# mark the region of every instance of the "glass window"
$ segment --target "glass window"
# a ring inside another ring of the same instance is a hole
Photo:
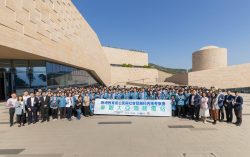
[[[9,60],[0,59],[0,71],[3,72],[9,72],[11,67],[11,61]]]
[[[42,73],[36,72],[30,75],[32,76],[30,78],[31,82],[31,87],[34,88],[43,87],[47,86],[47,81],[46,72]]]
[[[15,85],[17,89],[20,88],[28,88],[30,87],[29,74],[24,72],[18,72],[14,74],[15,78]]]
[[[53,63],[47,62],[47,80],[48,86],[64,86],[83,85],[89,85],[96,84],[97,82],[87,71],[83,70],[79,70],[75,68],[57,64]]]
[[[26,60],[14,60],[13,63],[14,69],[12,69],[16,72],[27,72],[29,69],[28,65],[28,61]]]
[[[46,67],[46,62],[45,61],[37,60],[30,60],[30,67]]]

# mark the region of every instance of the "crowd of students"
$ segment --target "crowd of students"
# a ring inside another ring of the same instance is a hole
[[[220,90],[192,87],[170,86],[162,86],[154,85],[156,86],[142,87],[144,88],[134,87],[128,88],[119,86],[113,87],[85,87],[58,89],[53,91],[49,89],[46,91],[39,90],[34,93],[26,91],[21,95],[17,96],[16,93],[12,93],[10,98],[8,99],[7,104],[9,108],[10,122],[10,126],[13,126],[15,117],[13,116],[17,116],[16,121],[19,127],[24,126],[26,122],[28,125],[35,124],[40,121],[42,123],[46,121],[49,122],[52,117],[53,121],[60,119],[67,119],[70,121],[73,119],[81,120],[82,115],[87,116],[93,116],[94,112],[95,99],[124,99],[165,100],[171,100],[172,108],[172,117],[188,118],[192,120],[199,121],[201,118],[204,123],[206,123],[208,118],[213,119],[213,124],[216,124],[218,120],[222,122],[226,116],[226,122],[232,123],[233,119],[233,109],[237,120],[235,123],[238,127],[242,124],[242,113],[243,99],[236,91],[234,95],[229,91],[225,94]]]

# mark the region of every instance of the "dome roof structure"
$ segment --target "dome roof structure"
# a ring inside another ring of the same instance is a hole
[[[199,50],[205,50],[209,49],[220,48],[217,46],[206,46],[204,47],[203,47]]]

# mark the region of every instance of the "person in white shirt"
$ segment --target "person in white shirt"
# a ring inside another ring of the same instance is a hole
[[[7,101],[7,106],[9,109],[9,113],[10,119],[9,117],[10,121],[10,127],[12,127],[14,123],[14,118],[15,110],[15,106],[17,101],[17,97],[16,93],[13,92],[11,95],[11,99],[10,97]]]
[[[73,99],[71,95],[71,93],[66,93],[66,108],[67,118],[70,122],[72,119],[72,111],[73,103]]]
[[[32,93],[31,91],[30,96],[27,100],[27,105],[26,105],[28,113],[28,125],[32,124],[30,123],[36,124],[34,123],[38,122],[37,110],[39,106],[39,101],[37,97],[36,98],[33,92]]]
[[[199,113],[203,120],[203,123],[206,123],[207,116],[208,118],[210,116],[209,112],[208,103],[208,97],[207,97],[205,92],[203,92],[202,95],[200,107],[200,113]]]

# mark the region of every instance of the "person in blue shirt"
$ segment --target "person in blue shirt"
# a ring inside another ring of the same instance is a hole
[[[94,111],[95,99],[92,99],[90,102],[90,116],[93,116],[94,115]]]
[[[191,94],[190,90],[185,90],[184,94],[186,98],[185,101],[185,116],[188,117],[190,116],[189,109],[189,99]]]
[[[130,99],[130,92],[126,90],[124,94],[124,99],[126,100]]]
[[[108,99],[112,99],[112,92],[110,91],[108,91]]]
[[[119,100],[123,98],[122,97],[121,91],[117,91],[119,92],[115,95],[115,99]]]
[[[131,94],[131,99],[136,100],[139,98],[139,95],[136,89],[135,88]]]
[[[148,98],[147,93],[144,88],[140,91],[142,92],[139,92],[139,99],[143,100],[147,100],[147,96]]]
[[[185,110],[185,105],[184,107],[186,98],[182,90],[181,91],[180,89],[179,94],[176,95],[177,109],[177,116],[179,117],[184,116]]]
[[[150,100],[155,100],[156,98],[155,94],[152,90],[151,92],[150,90],[148,98]]]
[[[172,114],[172,116],[175,117],[176,115],[176,100],[174,95],[172,95],[171,98]]]
[[[125,90],[123,89],[120,94],[121,94],[121,99],[124,99],[125,94]]]
[[[109,99],[109,93],[106,91],[105,90],[103,97],[103,99]]]
[[[162,90],[160,91],[159,92],[159,99],[162,100],[166,100],[165,94],[163,90]]]
[[[163,92],[165,101],[166,100],[170,100],[171,98],[169,93],[167,89],[166,91],[164,88]]]
[[[101,97],[101,96],[100,92],[98,92],[94,95],[94,99],[100,99]]]
[[[60,94],[59,101],[59,105],[60,115],[60,119],[64,119],[66,116],[66,98],[64,93],[63,92]]]
[[[104,99],[105,92],[103,91],[101,91],[100,95],[100,99]]]

